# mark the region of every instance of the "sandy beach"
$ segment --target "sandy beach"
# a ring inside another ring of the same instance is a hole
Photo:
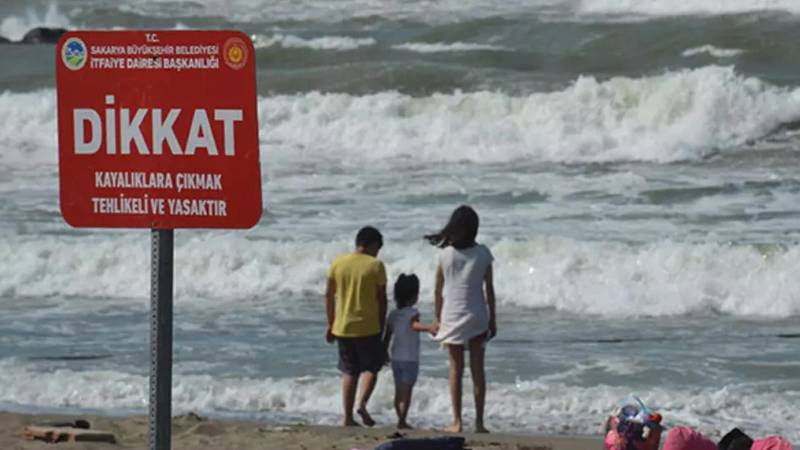
[[[325,426],[311,426],[299,424],[277,425],[243,421],[211,420],[192,414],[175,417],[173,421],[173,448],[177,450],[184,449],[204,449],[323,450],[358,449],[369,450],[397,436],[394,428],[354,429]],[[104,448],[147,449],[147,416],[118,417],[31,415],[1,412],[0,417],[0,448],[5,450],[57,448],[98,450]],[[602,438],[596,437],[530,436],[499,433],[480,435],[465,433],[468,447],[474,450],[580,450],[600,448]],[[40,423],[76,420],[78,418],[88,419],[93,429],[112,432],[118,440],[118,444],[90,443],[60,443],[55,445],[38,441],[26,441],[21,435],[25,426]],[[414,430],[402,433],[408,437],[422,437],[443,435],[434,431]]]
[[[475,241],[490,252],[497,332],[482,352],[487,386],[484,414],[491,436],[465,435],[472,449],[599,449],[602,418],[637,396],[669,426],[686,425],[716,440],[735,426],[756,438],[776,434],[800,444],[797,407],[800,402],[800,50],[800,0],[671,1],[667,0],[414,0],[392,1],[338,0],[0,0],[0,377],[0,449],[113,448],[105,444],[49,444],[22,440],[25,424],[73,419],[87,412],[95,428],[115,433],[120,449],[147,449],[150,354],[152,228],[173,229],[172,413],[199,413],[175,418],[173,440],[175,449],[373,449],[395,432],[395,375],[391,367],[382,368],[367,407],[383,429],[341,429],[343,387],[338,344],[326,344],[328,284],[334,260],[353,251],[358,230],[367,225],[380,230],[389,314],[409,307],[393,291],[400,274],[417,275],[419,322],[428,325],[462,290],[436,280],[449,251],[432,245],[424,237],[440,232],[455,208],[467,204],[481,217]],[[396,377],[416,375],[408,418],[423,430],[441,429],[453,421],[449,351],[425,332],[394,361],[420,360]],[[477,412],[472,371],[465,358],[462,391],[465,430],[472,432]],[[470,338],[484,322],[479,302],[474,300],[475,331],[457,333]],[[339,336],[377,335],[375,326]]]

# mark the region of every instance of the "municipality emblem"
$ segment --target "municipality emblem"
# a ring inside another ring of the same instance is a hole
[[[61,53],[62,61],[67,68],[71,70],[78,70],[83,68],[88,58],[86,45],[81,39],[74,37],[68,39],[63,45]]]
[[[235,70],[241,69],[247,63],[248,55],[248,48],[244,41],[237,37],[232,37],[226,41],[223,47],[223,55],[226,65]]]

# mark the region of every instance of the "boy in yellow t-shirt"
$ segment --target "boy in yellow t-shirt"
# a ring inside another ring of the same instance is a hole
[[[327,323],[326,338],[327,342],[337,341],[339,357],[338,367],[343,373],[344,426],[358,426],[352,417],[359,377],[362,381],[357,412],[365,425],[372,427],[375,423],[367,411],[367,404],[377,381],[377,374],[386,360],[381,338],[384,327],[387,307],[385,266],[377,257],[383,244],[382,235],[376,228],[369,226],[360,229],[356,237],[356,247],[354,252],[337,257],[330,266],[327,277],[326,300]]]

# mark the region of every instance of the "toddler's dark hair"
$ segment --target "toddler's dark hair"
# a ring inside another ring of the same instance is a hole
[[[420,283],[418,277],[414,274],[407,275],[403,273],[399,275],[399,276],[394,286],[394,296],[397,308],[402,308],[411,305],[418,296]]]

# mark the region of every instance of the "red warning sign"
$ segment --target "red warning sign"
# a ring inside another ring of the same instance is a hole
[[[60,203],[63,218],[74,227],[173,228],[250,228],[258,222],[262,209],[254,56],[253,44],[244,33],[227,31],[173,31],[81,31],[64,34],[56,48],[60,190]]]

